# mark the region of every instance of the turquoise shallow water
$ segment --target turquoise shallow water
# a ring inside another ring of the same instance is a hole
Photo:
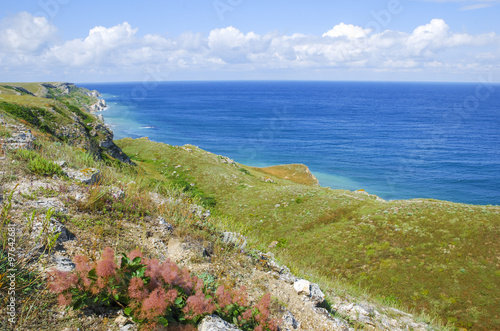
[[[193,144],[211,152],[228,156],[241,163],[258,166],[292,163],[305,163],[318,178],[322,186],[354,190],[362,188],[385,199],[431,198],[474,204],[500,204],[500,85],[430,83],[321,82],[166,82],[154,84],[135,83],[83,84],[79,85],[102,92],[110,108],[103,112],[106,122],[112,126],[116,138],[148,136],[152,140],[175,145]]]

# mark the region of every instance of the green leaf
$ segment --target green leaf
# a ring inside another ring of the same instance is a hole
[[[97,277],[96,271],[97,270],[93,269],[88,273],[89,278],[91,278],[96,279]]]
[[[161,317],[157,320],[164,326],[168,326],[169,323],[167,319],[163,317]]]
[[[132,262],[134,264],[140,264],[141,260],[142,260],[141,257],[135,257]]]
[[[146,269],[146,267],[143,267],[137,271],[138,273],[138,277],[142,278],[143,277],[144,277]]]
[[[127,262],[128,259],[125,254],[122,253],[123,257],[121,259],[121,263],[120,267],[122,268],[126,267],[128,263]]]
[[[237,325],[238,323],[238,321],[236,317],[233,317],[233,324]]]
[[[132,311],[133,310],[129,307],[125,307],[127,308],[124,308],[124,312],[127,316],[131,316],[130,315]]]
[[[80,299],[77,300],[73,305],[73,309],[76,310],[80,309],[82,308],[84,304],[84,300],[80,298]]]

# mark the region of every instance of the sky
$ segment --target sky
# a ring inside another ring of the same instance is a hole
[[[273,0],[146,0],[142,1],[88,0],[35,0],[12,1],[0,0],[0,81],[48,81],[103,82],[194,80],[312,80],[401,81],[500,82],[500,0]]]

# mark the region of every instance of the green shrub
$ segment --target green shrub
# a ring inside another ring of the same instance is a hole
[[[41,156],[33,150],[18,149],[15,154],[15,158],[22,160],[27,161],[28,170],[33,173],[44,176],[60,175],[64,175],[63,171],[59,165],[53,162],[48,160]]]
[[[243,168],[238,168],[239,171],[247,175],[248,175],[252,176],[250,172],[247,170]]]
[[[171,176],[172,185],[186,193],[189,193],[191,197],[199,199],[201,204],[206,208],[210,208],[216,206],[216,199],[212,196],[205,194],[199,187],[187,180],[190,178],[186,178],[181,174],[178,176]]]
[[[40,156],[35,157],[35,158],[28,161],[28,168],[32,173],[45,176],[62,175],[64,174],[60,166],[59,165]]]
[[[18,118],[22,119],[38,128],[43,132],[54,134],[53,130],[49,126],[43,122],[43,120],[54,121],[55,119],[54,115],[46,110],[42,108],[38,107],[27,107],[3,101],[0,104],[0,108],[13,115]],[[43,118],[42,122],[39,117]]]

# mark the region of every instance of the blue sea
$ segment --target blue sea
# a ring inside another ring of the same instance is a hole
[[[431,198],[473,204],[500,205],[500,85],[475,83],[321,82],[234,81],[230,82],[140,82],[132,83],[78,84],[87,88],[99,90],[110,107],[102,114],[115,133],[115,139],[147,136],[150,140],[176,145],[191,144],[214,153],[228,156],[238,162],[253,166],[266,166],[291,163],[302,163],[307,165],[323,186],[351,190],[364,189],[385,199]]]

